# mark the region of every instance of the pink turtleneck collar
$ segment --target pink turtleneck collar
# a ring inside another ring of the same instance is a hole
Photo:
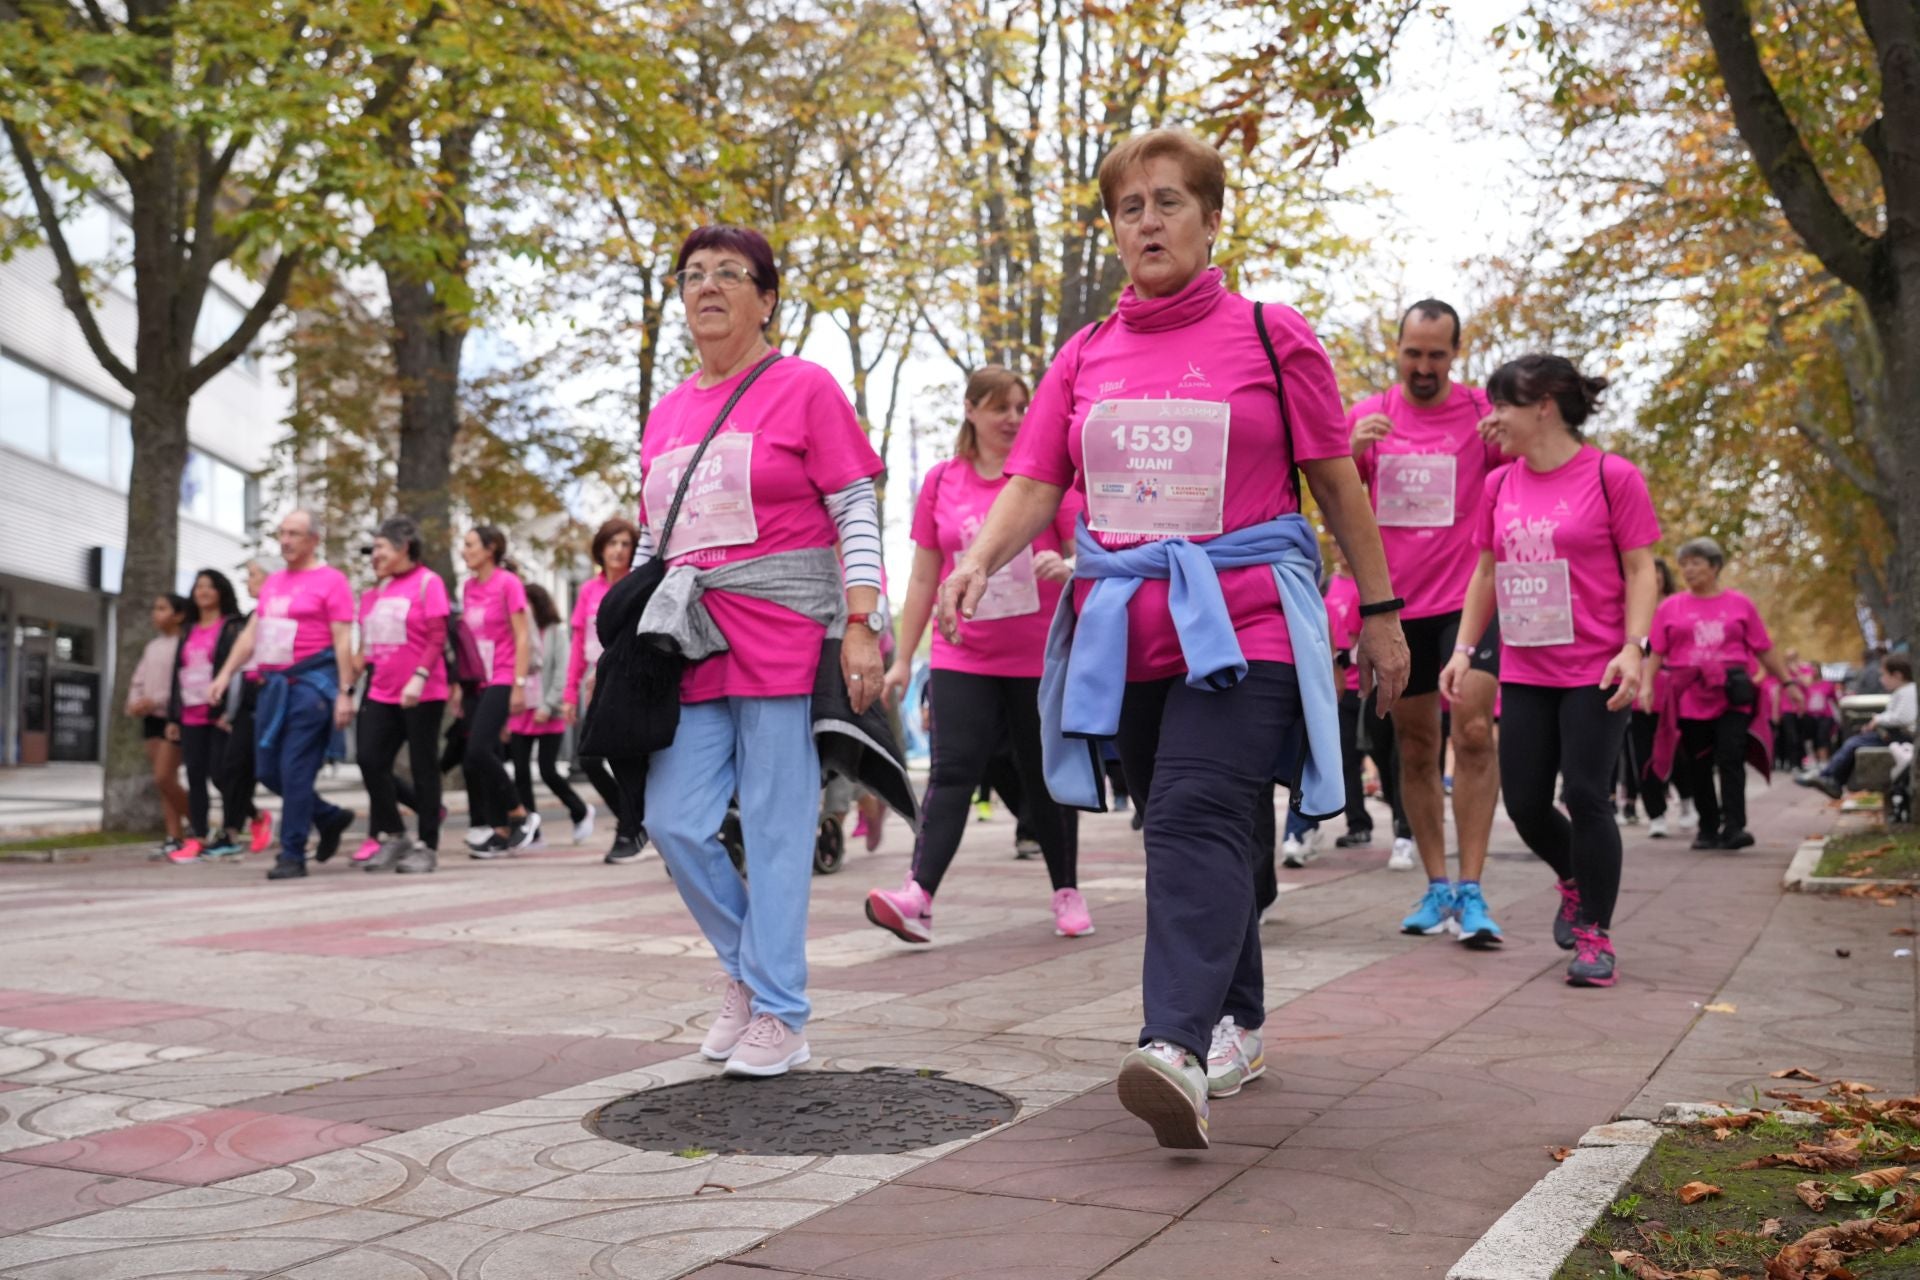
[[[1157,332],[1183,327],[1202,320],[1227,296],[1223,269],[1211,265],[1199,273],[1177,293],[1162,297],[1142,298],[1130,284],[1123,291],[1116,308],[1118,320],[1127,330],[1138,332]]]

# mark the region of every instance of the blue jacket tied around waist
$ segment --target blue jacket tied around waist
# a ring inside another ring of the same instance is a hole
[[[297,682],[310,687],[331,706],[339,692],[338,670],[333,649],[328,648],[290,667],[263,675],[255,719],[257,751],[268,752],[276,748],[283,728],[292,687]],[[337,729],[333,736],[343,738],[338,753],[330,745],[328,758],[344,758],[343,737]]]
[[[1187,666],[1186,683],[1197,690],[1222,691],[1237,685],[1248,669],[1218,578],[1218,570],[1268,564],[1275,576],[1293,650],[1306,730],[1298,806],[1308,817],[1328,817],[1344,809],[1338,709],[1325,607],[1319,591],[1320,555],[1311,525],[1296,513],[1197,543],[1176,537],[1112,551],[1100,547],[1081,521],[1076,530],[1075,577],[1096,580],[1083,609],[1076,614],[1073,591],[1063,593],[1049,632],[1039,693],[1044,771],[1050,792],[1060,804],[1095,811],[1107,809],[1100,745],[1117,734],[1126,680],[1128,637],[1127,604],[1145,579],[1169,581],[1169,608]]]

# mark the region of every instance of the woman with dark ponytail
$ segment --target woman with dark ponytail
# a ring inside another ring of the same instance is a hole
[[[462,767],[467,778],[473,826],[493,832],[484,844],[469,851],[476,859],[507,856],[534,843],[539,837],[540,817],[521,803],[504,762],[509,720],[527,710],[533,644],[526,592],[508,552],[506,534],[493,525],[477,525],[466,534],[461,552],[470,575],[462,586],[462,625],[472,636],[486,677],[466,715],[468,733]]]
[[[1643,655],[1658,592],[1652,549],[1661,534],[1644,479],[1635,465],[1586,443],[1582,431],[1607,383],[1584,375],[1565,357],[1535,353],[1503,365],[1488,383],[1496,443],[1514,461],[1485,480],[1485,513],[1476,539],[1482,553],[1467,595],[1455,655],[1441,676],[1441,694],[1452,697],[1466,675],[1473,646],[1497,608],[1502,636],[1500,771],[1506,808],[1524,842],[1555,871],[1563,904],[1552,925],[1557,946],[1576,952],[1566,974],[1571,985],[1605,987],[1616,982],[1616,959],[1608,931],[1621,880],[1622,846],[1611,803],[1612,776],[1641,679]],[[1554,805],[1556,779],[1563,776],[1567,816]]]

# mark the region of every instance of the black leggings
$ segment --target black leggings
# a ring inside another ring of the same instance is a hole
[[[579,758],[580,766],[616,820],[616,838],[638,840],[644,829],[644,793],[629,797],[603,757],[583,756]]]
[[[509,824],[509,812],[520,804],[504,761],[506,746],[501,737],[510,716],[511,685],[492,685],[483,689],[470,704],[466,717],[467,733],[462,766],[467,785],[472,823],[480,827],[506,828]]]
[[[564,738],[562,733],[530,734],[514,733],[510,745],[516,790],[521,804],[529,813],[537,809],[531,769],[536,747],[540,775],[548,788],[564,806],[571,821],[578,823],[586,816],[586,806],[557,767],[560,748]]]
[[[1752,712],[1729,710],[1713,720],[1680,719],[1681,739],[1674,773],[1688,772],[1699,819],[1699,831],[1702,836],[1722,835],[1746,830],[1745,778],[1747,741]]]
[[[1606,709],[1609,692],[1590,686],[1556,688],[1501,682],[1502,713],[1499,746],[1500,779],[1505,806],[1525,844],[1563,880],[1572,880],[1579,888],[1581,923],[1609,929],[1621,882],[1622,844],[1611,801],[1612,778],[1630,713]],[[1555,807],[1555,777],[1564,778],[1562,794],[1571,821]]]
[[[221,793],[223,829],[232,829],[246,820],[227,790],[228,777],[224,764],[229,747],[227,732],[210,723],[203,725],[180,725],[180,743],[187,774],[190,828],[193,835],[204,842],[209,836],[210,807],[209,782]]]
[[[1686,769],[1675,767],[1671,780],[1661,778],[1650,769],[1659,716],[1637,708],[1633,710],[1621,757],[1624,792],[1629,802],[1640,801],[1650,819],[1658,819],[1666,815],[1668,784],[1681,800],[1692,800],[1692,788]]]
[[[361,776],[369,797],[369,830],[375,837],[405,834],[406,826],[399,807],[404,803],[416,813],[421,844],[438,849],[442,784],[438,767],[438,742],[445,701],[422,702],[411,708],[368,699],[362,701],[357,726],[357,756]],[[407,746],[411,783],[410,787],[395,777],[394,767],[402,742]]]
[[[1411,838],[1411,829],[1406,818],[1400,786],[1400,765],[1394,724],[1391,716],[1379,716],[1375,698],[1370,695],[1364,703],[1361,724],[1364,728],[1364,739],[1356,731],[1355,751],[1373,761],[1380,781],[1381,797],[1389,805],[1395,838]],[[1341,711],[1343,723],[1353,714],[1347,699],[1359,699],[1357,692],[1343,695]],[[1347,734],[1343,727],[1343,745]]]
[[[254,714],[258,696],[258,684],[241,676],[242,686],[237,709],[225,741],[221,758],[215,762],[217,782],[223,799],[223,821],[236,831],[258,817],[259,812],[253,801],[256,785],[256,762]]]
[[[999,677],[935,669],[931,674],[932,742],[929,780],[912,865],[913,879],[930,895],[935,894],[962,841],[970,802],[1002,741],[1009,740],[1021,779],[1019,804],[1039,843],[1055,890],[1077,885],[1077,814],[1057,806],[1045,784],[1041,758],[1037,678]]]

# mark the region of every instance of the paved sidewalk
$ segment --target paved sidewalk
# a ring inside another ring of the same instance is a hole
[[[1890,956],[1915,908],[1781,895],[1777,882],[1795,843],[1831,822],[1809,793],[1777,785],[1752,806],[1762,846],[1740,854],[1698,854],[1629,829],[1629,871],[1617,928],[1624,979],[1613,991],[1571,991],[1545,929],[1556,901],[1549,875],[1500,827],[1488,890],[1512,942],[1494,955],[1393,931],[1419,884],[1383,869],[1385,848],[1331,853],[1289,882],[1268,936],[1268,1077],[1215,1108],[1215,1148],[1197,1157],[1168,1156],[1116,1105],[1110,1080],[1137,1028],[1143,882],[1137,840],[1120,816],[1085,823],[1082,877],[1100,932],[1077,942],[1053,937],[1043,868],[1010,860],[1010,822],[974,825],[937,914],[939,946],[911,951],[863,922],[864,890],[903,875],[909,842],[896,823],[879,853],[852,852],[841,875],[817,878],[810,929],[816,1065],[928,1068],[1005,1091],[1024,1105],[1018,1122],[972,1144],[895,1156],[673,1158],[611,1144],[580,1127],[587,1110],[623,1093],[713,1072],[693,1052],[713,1007],[711,958],[655,860],[607,868],[596,850],[557,849],[502,864],[453,859],[433,878],[372,877],[329,867],[304,883],[267,885],[256,866],[35,865],[0,869],[0,1276],[6,1280],[208,1274],[324,1280],[706,1277],[1123,1277],[1195,1273],[1436,1277],[1548,1167],[1546,1152],[1597,1122],[1676,1098],[1731,1097],[1787,1064],[1909,1090],[1914,1082],[1914,961]]]

